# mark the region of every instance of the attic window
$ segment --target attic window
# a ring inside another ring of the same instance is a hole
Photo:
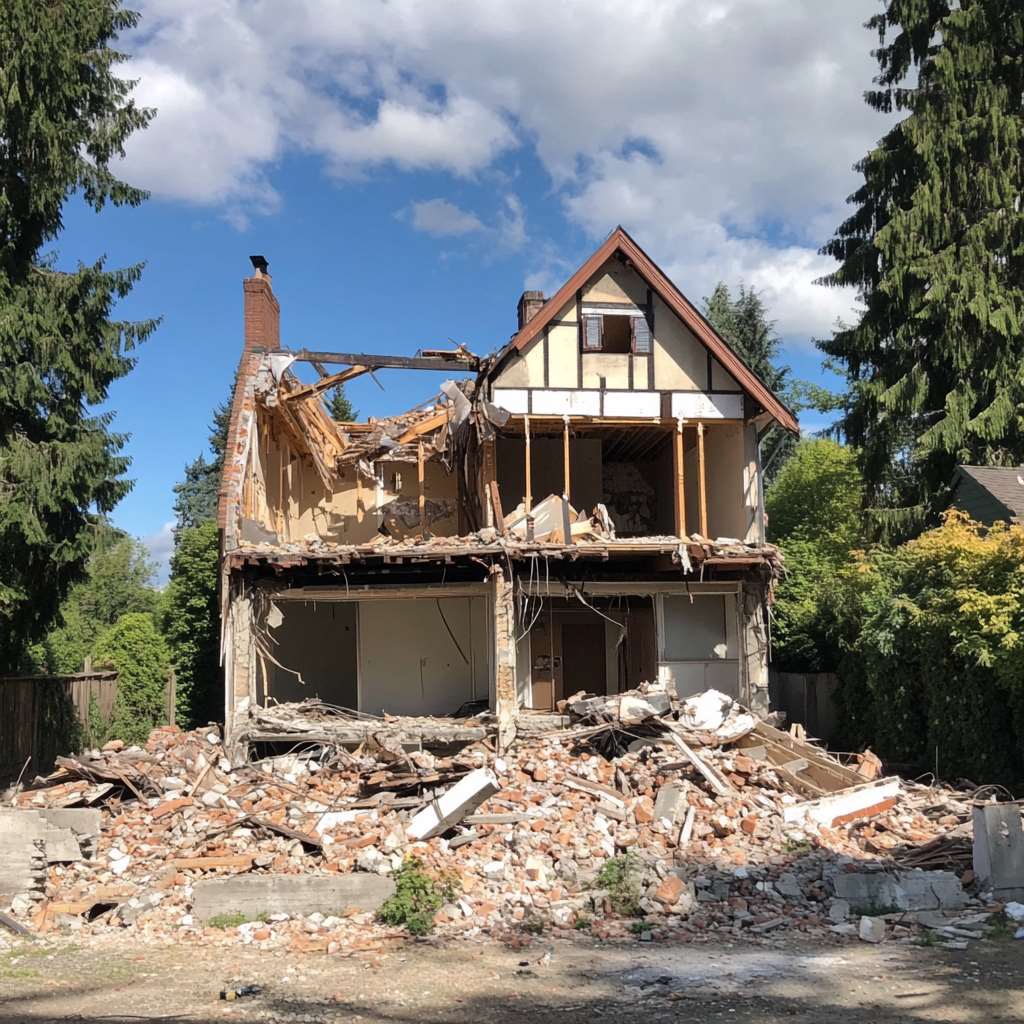
[[[649,354],[651,350],[651,331],[645,316],[588,313],[583,315],[581,329],[581,347],[584,352],[597,352],[617,354]]]

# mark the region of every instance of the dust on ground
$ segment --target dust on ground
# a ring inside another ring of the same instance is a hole
[[[22,943],[0,956],[0,1024],[76,1021],[80,1024],[168,1020],[182,1024],[358,1021],[367,1024],[403,1024],[422,1021],[508,1024],[525,1022],[659,1021],[807,1022],[1024,1022],[1024,942],[992,940],[972,944],[967,951],[895,944],[778,942],[774,944],[600,943],[582,936],[573,940],[534,938],[510,946],[492,942],[421,940],[363,959],[318,954],[184,946],[141,947],[125,937],[81,947],[66,939],[40,944]],[[231,1002],[219,1000],[221,988],[260,985],[261,993]]]

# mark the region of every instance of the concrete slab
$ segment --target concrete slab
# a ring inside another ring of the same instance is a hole
[[[996,898],[1003,900],[1024,900],[1024,835],[1022,831],[1021,814],[1024,801],[978,804],[973,808],[973,867],[976,875],[983,885],[991,887]]]
[[[198,921],[204,922],[217,915],[240,913],[254,920],[261,914],[285,913],[299,915],[315,913],[338,914],[351,908],[369,912],[375,911],[396,889],[391,878],[369,873],[353,873],[338,875],[244,875],[227,878],[200,880],[193,885],[193,914]]]
[[[425,840],[445,832],[475,810],[490,796],[499,791],[497,779],[489,769],[476,769],[461,779],[443,794],[414,816],[408,827],[408,835],[415,840]]]
[[[947,871],[906,870],[890,872],[846,872],[836,869],[826,870],[826,882],[834,896],[847,902],[853,913],[882,913],[892,910],[914,911],[921,910],[957,909],[966,905],[967,897],[955,873]]]

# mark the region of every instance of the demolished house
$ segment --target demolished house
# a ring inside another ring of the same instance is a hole
[[[411,357],[293,349],[281,344],[279,307],[264,259],[244,285],[244,346],[233,399],[220,507],[226,739],[231,747],[304,737],[359,742],[372,715],[408,718],[407,738],[472,740],[474,712],[493,714],[501,744],[581,690],[614,695],[651,681],[683,698],[715,687],[758,712],[767,712],[768,608],[782,558],[765,539],[759,439],[772,425],[796,433],[797,420],[623,229],[618,228],[551,298],[528,290],[518,302],[518,330],[503,347],[483,358],[461,348]],[[322,400],[332,387],[391,366],[442,375],[438,398],[402,415],[356,423],[334,422]],[[347,713],[296,721],[295,702],[312,700]],[[299,375],[302,364],[313,367],[320,380],[307,384]]]

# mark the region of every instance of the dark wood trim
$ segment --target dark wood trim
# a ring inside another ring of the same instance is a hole
[[[589,301],[583,304],[590,308],[600,310],[627,310],[637,313],[643,313],[643,307],[631,302],[626,303],[616,302],[603,302]]]
[[[631,261],[636,271],[718,360],[726,371],[787,430],[798,434],[799,427],[796,417],[729,345],[628,234],[624,229],[618,226],[561,288],[509,342],[509,348],[522,350],[571,299],[574,292],[577,296],[577,312],[582,305],[580,289],[601,266],[616,253],[620,253]]]
[[[584,344],[583,339],[581,334],[576,347],[577,383],[578,390],[583,388],[583,376],[582,359]],[[580,330],[583,331],[582,300],[582,287],[576,290],[575,300],[576,302],[576,313],[577,319],[581,325]]]
[[[647,309],[647,318],[651,336],[650,351],[648,355],[648,390],[655,390],[654,367],[655,349],[656,345],[653,294],[653,290],[648,286],[646,299]]]
[[[707,359],[707,386],[705,390],[707,393],[711,393],[713,378],[713,358],[711,352],[707,351],[706,355]]]
[[[549,327],[545,326],[543,334],[543,379],[544,387],[547,388],[550,386],[549,381]]]

